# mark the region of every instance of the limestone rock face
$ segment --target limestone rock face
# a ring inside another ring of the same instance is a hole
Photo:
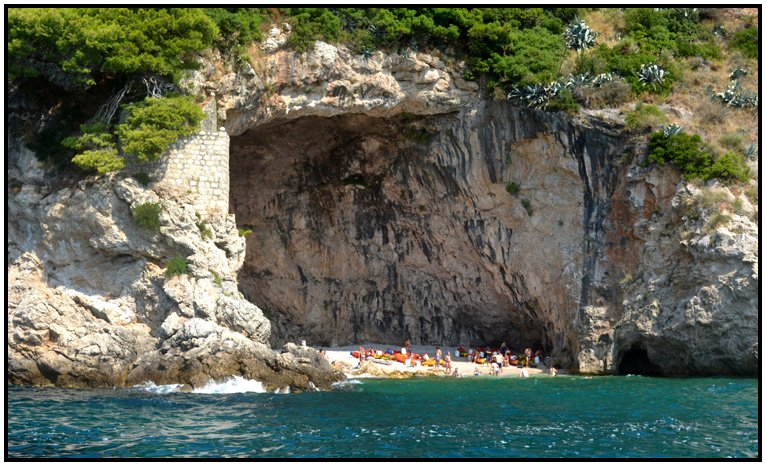
[[[236,275],[244,260],[244,240],[230,215],[215,215],[205,218],[210,236],[202,238],[198,224],[202,219],[193,207],[195,200],[175,197],[140,186],[132,179],[114,175],[81,182],[72,188],[46,193],[27,184],[9,199],[9,236],[17,240],[9,246],[8,353],[8,377],[12,383],[82,387],[133,385],[149,380],[158,383],[186,383],[192,386],[238,374],[258,376],[275,388],[309,389],[315,386],[328,389],[331,383],[320,372],[286,365],[277,381],[267,363],[276,368],[277,355],[264,345],[270,334],[270,323],[256,306],[244,300],[237,288]],[[158,233],[138,228],[131,211],[146,202],[160,202],[162,209]],[[187,258],[189,274],[171,277],[164,275],[165,264],[173,257]],[[159,363],[168,369],[158,370],[151,363]],[[181,366],[173,368],[171,361],[180,361]]]
[[[390,117],[404,112],[423,115],[440,114],[468,108],[480,100],[477,83],[464,80],[462,76],[464,64],[447,67],[442,59],[423,53],[413,53],[407,57],[397,54],[387,55],[380,52],[366,60],[343,46],[335,46],[318,41],[312,51],[303,53],[282,49],[278,46],[275,37],[285,37],[289,32],[284,27],[270,32],[262,44],[262,49],[267,52],[242,69],[221,71],[225,66],[217,59],[219,66],[207,65],[183,78],[182,84],[193,84],[192,88],[215,92],[219,113],[225,117],[225,127],[230,135],[236,136],[253,127],[277,120],[313,116],[328,117],[351,114],[364,114],[377,117]]]

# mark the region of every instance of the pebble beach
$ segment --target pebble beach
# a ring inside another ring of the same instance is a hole
[[[329,361],[337,366],[337,361],[344,361],[343,368],[344,372],[351,373],[358,365],[359,359],[350,354],[358,350],[360,345],[348,345],[337,347],[314,347],[318,350],[324,350]],[[494,377],[490,365],[484,364],[476,365],[468,361],[467,357],[455,357],[455,352],[459,347],[440,346],[443,356],[449,351],[452,357],[452,370],[459,368],[465,377],[474,377],[474,370],[478,365],[480,377]],[[382,371],[392,370],[402,372],[421,373],[425,371],[436,376],[447,376],[443,367],[406,366],[402,363],[392,360],[390,365],[381,365]],[[436,353],[436,346],[422,345],[411,345],[412,352],[420,355],[427,354],[432,359]],[[376,350],[387,351],[387,350],[402,351],[403,347],[376,343],[365,343],[361,345],[366,349],[371,347]],[[520,369],[512,365],[503,368],[498,377],[520,377]],[[530,376],[540,375],[549,376],[547,367],[538,366],[537,368],[527,368]],[[559,374],[564,374],[564,372],[557,369]],[[519,354],[515,350],[513,354]],[[382,373],[380,377],[386,377]]]

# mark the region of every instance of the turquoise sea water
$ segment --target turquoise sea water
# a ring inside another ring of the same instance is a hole
[[[528,379],[492,378],[389,380],[363,379],[341,384],[334,391],[293,394],[258,393],[260,385],[241,381],[213,387],[206,393],[178,393],[173,386],[82,390],[51,388],[7,387],[7,453],[10,458],[33,457],[222,457],[311,458],[353,457],[368,458],[580,458],[603,457],[630,458],[754,458],[759,456],[759,387],[757,379],[723,378],[676,379],[641,377],[611,377],[541,376]]]

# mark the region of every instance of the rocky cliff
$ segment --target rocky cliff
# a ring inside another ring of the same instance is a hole
[[[20,143],[13,144],[12,173],[22,184],[9,198],[9,378],[13,382],[66,384],[73,380],[99,380],[108,385],[150,380],[196,384],[231,372],[264,378],[273,370],[293,374],[271,386],[329,384],[333,377],[314,374],[309,356],[287,357],[294,346],[273,357],[264,345],[306,340],[315,345],[343,345],[363,340],[471,345],[507,341],[514,349],[530,346],[550,351],[557,363],[582,373],[755,374],[758,366],[758,232],[744,205],[731,221],[709,224],[714,212],[732,204],[735,197],[725,188],[688,186],[672,169],[639,168],[646,151],[622,133],[618,124],[523,109],[484,98],[475,83],[463,81],[459,66],[425,54],[377,56],[365,60],[344,49],[321,43],[310,53],[298,54],[282,48],[288,29],[273,28],[263,46],[263,54],[243,69],[231,72],[213,56],[185,79],[196,88],[215,92],[226,130],[230,135],[230,213],[208,218],[214,237],[201,239],[191,200],[115,175],[61,190],[49,192]],[[163,204],[161,233],[152,235],[135,227],[129,209],[147,199]],[[162,275],[164,261],[176,256],[189,257],[191,276],[167,278]],[[222,351],[233,356],[223,364],[212,356]],[[700,201],[716,192],[717,205]],[[242,239],[238,228],[254,231]]]

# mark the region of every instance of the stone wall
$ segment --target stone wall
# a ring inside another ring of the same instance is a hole
[[[145,173],[162,188],[170,191],[195,195],[194,208],[200,213],[227,213],[229,201],[229,136],[223,128],[216,130],[216,104],[215,97],[211,96],[201,105],[207,116],[201,123],[201,131],[194,135],[183,137],[171,145],[170,149],[156,161],[147,163],[129,162],[127,170],[131,173]]]

